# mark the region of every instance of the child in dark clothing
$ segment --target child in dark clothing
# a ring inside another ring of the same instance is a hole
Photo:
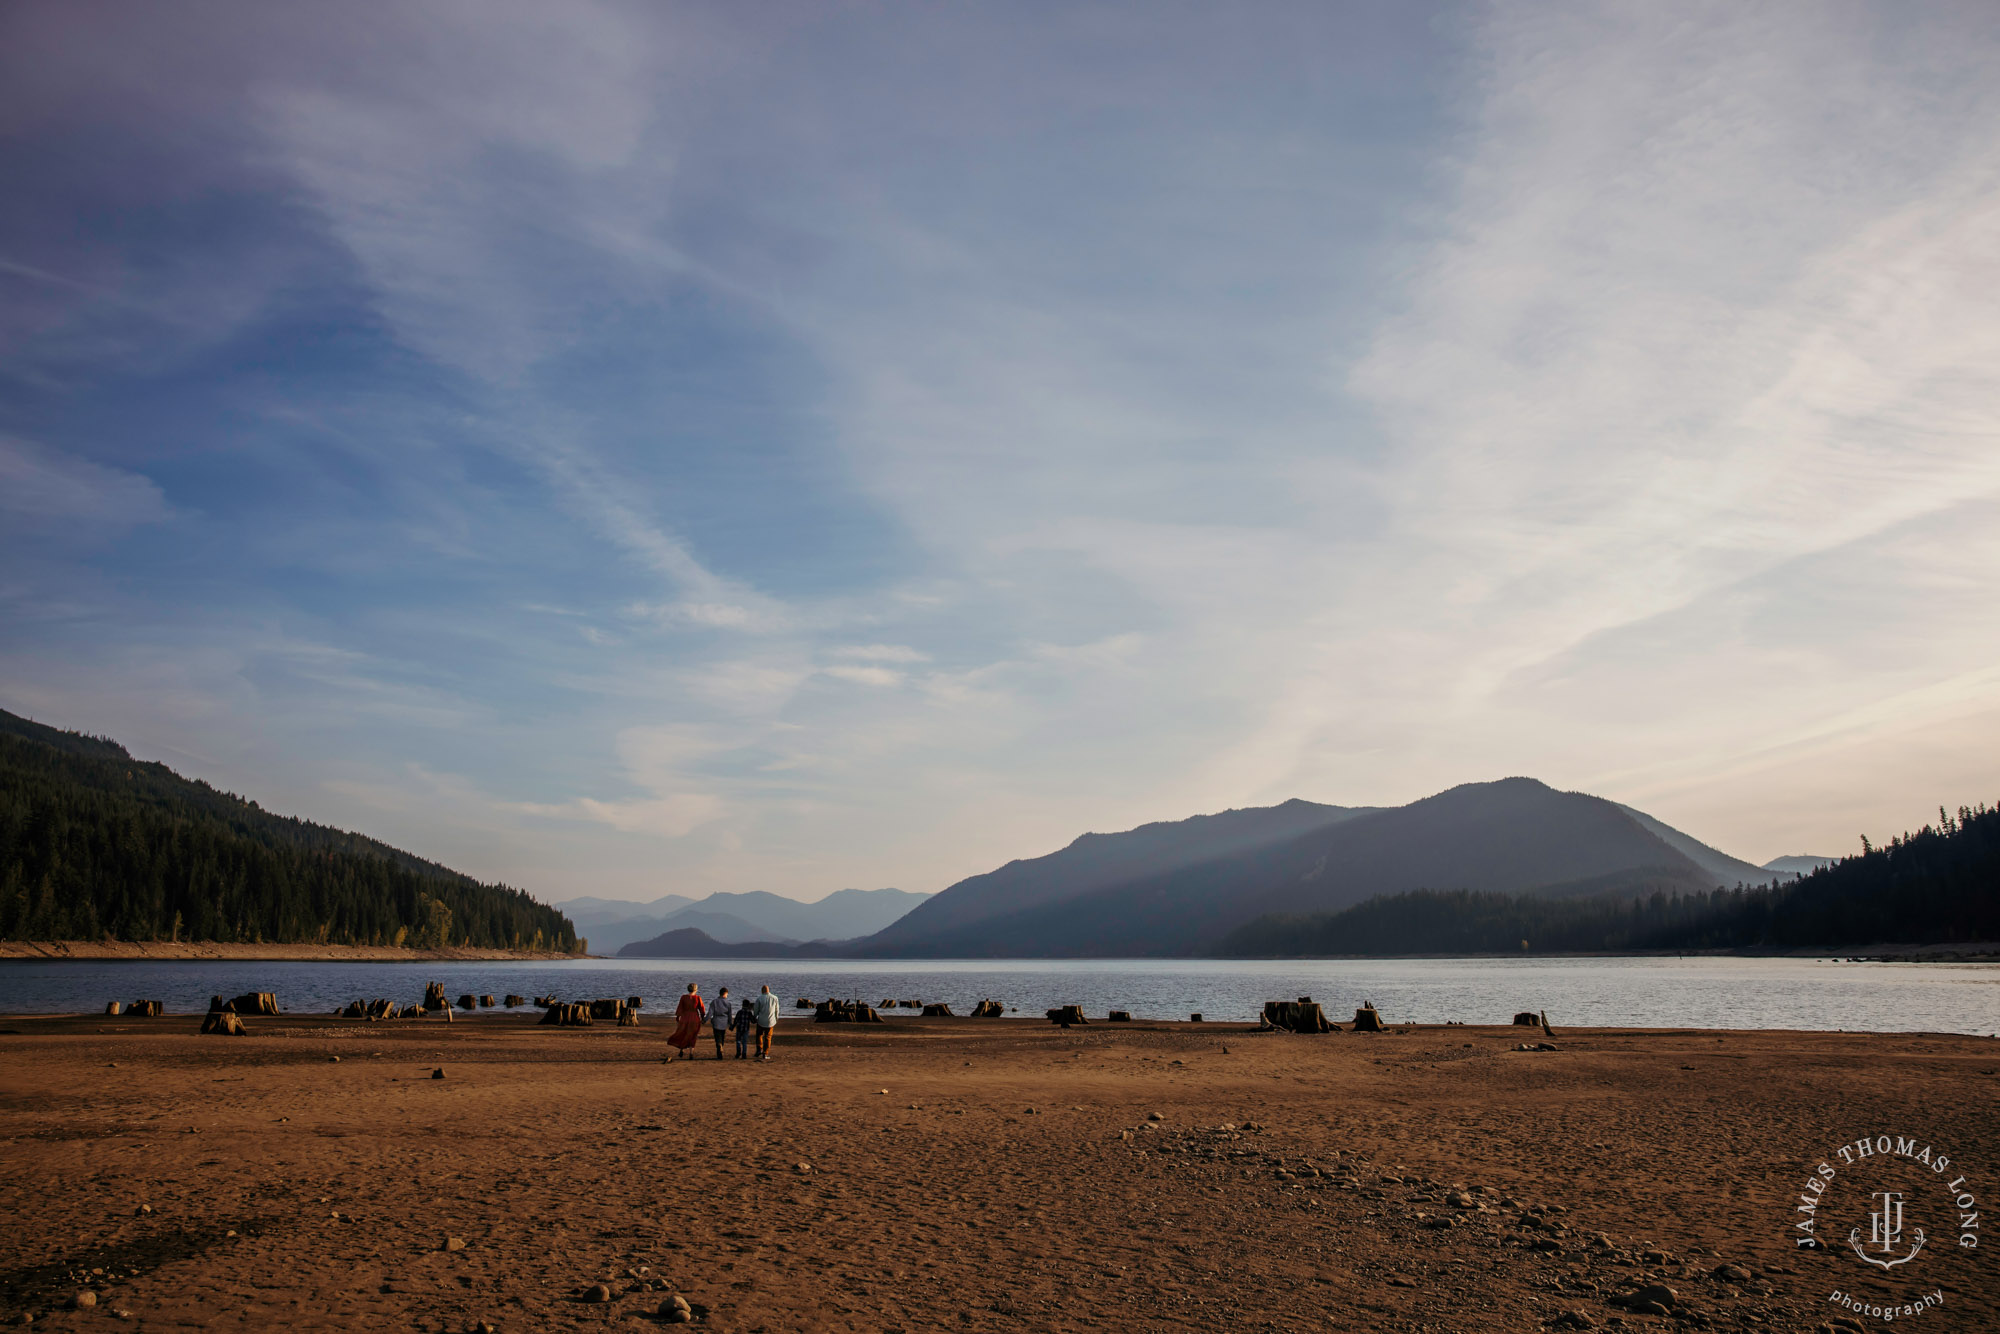
[[[755,1031],[755,1017],[753,1007],[747,1003],[738,1007],[733,1018],[733,1029],[735,1040],[737,1059],[748,1059],[748,1043]]]

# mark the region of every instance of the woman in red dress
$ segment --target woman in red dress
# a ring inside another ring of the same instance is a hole
[[[699,994],[697,983],[689,983],[686,992],[679,1000],[676,1012],[676,1027],[669,1039],[670,1045],[680,1049],[680,1059],[692,1059],[691,1050],[698,1038],[705,1014],[705,1005]]]

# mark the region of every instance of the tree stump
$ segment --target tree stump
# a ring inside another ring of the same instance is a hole
[[[1355,1015],[1354,1032],[1381,1032],[1386,1030],[1377,1010],[1371,1004],[1357,1009]]]
[[[229,1010],[210,1011],[204,1018],[200,1031],[203,1034],[233,1035],[237,1036],[246,1035],[247,1031],[237,1014]]]

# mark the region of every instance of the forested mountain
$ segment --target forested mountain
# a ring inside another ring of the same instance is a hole
[[[1060,853],[960,882],[857,948],[862,953],[946,957],[1187,955],[1208,953],[1232,930],[1264,915],[1336,912],[1377,896],[1440,886],[1506,894],[1531,893],[1551,897],[1705,892],[1731,882],[1724,873],[1758,871],[1642,814],[1589,794],[1559,792],[1531,778],[1463,785],[1401,807],[1343,809],[1300,802],[1145,828],[1120,835],[1088,837]]]
[[[0,939],[200,940],[576,950],[576,931],[565,916],[516,889],[481,882],[364,836],[266,812],[255,803],[181,776],[162,764],[139,762],[114,741],[57,730],[0,710]]]
[[[1796,878],[1787,873],[1759,888],[1568,897],[1426,890],[1379,897],[1334,914],[1267,915],[1227,934],[1216,951],[1226,956],[1261,957],[1703,949],[1836,949],[1887,944],[1942,944],[2000,940],[2000,812],[1981,806],[1940,813],[1940,823]]]
[[[1238,809],[1171,822],[1157,822],[1113,834],[1086,833],[1052,854],[1010,862],[996,870],[960,880],[855,947],[866,955],[977,956],[1046,954],[1050,942],[1063,954],[1061,931],[1048,943],[1014,928],[1016,921],[1049,913],[1061,919],[1067,906],[1108,890],[1288,842],[1302,834],[1368,814],[1368,808],[1344,808],[1294,799],[1273,807]],[[1113,945],[1104,952],[1119,954],[1142,952]]]

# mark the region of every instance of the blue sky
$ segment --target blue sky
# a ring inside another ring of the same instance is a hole
[[[847,885],[927,890],[1094,830],[1290,798],[1382,805],[1513,773],[1630,802],[1742,857],[1847,850],[2000,790],[2000,26],[1987,5],[1623,6],[190,5],[117,9],[26,2],[0,19],[0,707],[98,733],[277,808],[352,827],[551,898],[765,889],[810,899]]]

